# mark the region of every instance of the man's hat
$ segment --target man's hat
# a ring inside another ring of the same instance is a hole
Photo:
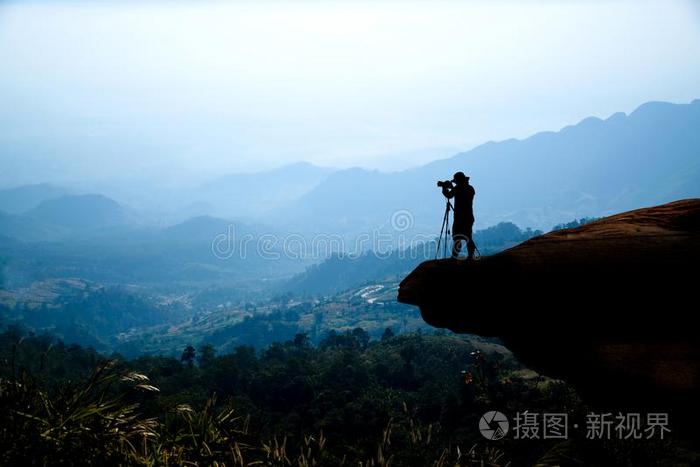
[[[460,172],[455,173],[453,177],[453,182],[462,181],[468,181],[469,179],[463,172],[459,171]]]

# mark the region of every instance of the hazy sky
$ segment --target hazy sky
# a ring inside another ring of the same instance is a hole
[[[399,168],[442,157],[489,140],[528,136],[537,131],[558,129],[590,115],[605,117],[617,111],[630,111],[649,99],[687,102],[700,96],[700,7],[696,1],[588,0],[403,2],[299,1],[89,1],[0,2],[0,185],[49,179],[158,177],[255,170],[305,159],[322,165]]]

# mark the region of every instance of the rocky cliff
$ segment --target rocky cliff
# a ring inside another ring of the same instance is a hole
[[[615,409],[674,410],[689,417],[698,389],[700,367],[697,335],[700,245],[700,199],[691,199],[614,215],[578,228],[558,231],[534,238],[504,252],[475,261],[447,260],[427,261],[414,270],[399,286],[399,302],[418,305],[426,323],[457,332],[499,337],[523,363],[541,373],[568,381],[591,403]]]

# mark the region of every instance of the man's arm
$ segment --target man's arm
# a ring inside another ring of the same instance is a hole
[[[445,197],[449,199],[453,198],[454,194],[454,190],[449,188],[448,187],[443,185],[442,188],[442,193]]]

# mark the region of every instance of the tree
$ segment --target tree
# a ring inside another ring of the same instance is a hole
[[[294,337],[294,338],[293,342],[295,347],[306,347],[309,345],[309,341],[308,336],[306,333],[297,333]]]
[[[383,341],[386,341],[390,339],[395,336],[395,335],[391,327],[387,327],[384,331],[381,337],[382,342]]]
[[[210,344],[205,344],[200,347],[196,358],[198,364],[200,368],[205,368],[209,366],[215,359],[216,353],[215,348]]]
[[[189,366],[188,367],[192,368],[195,358],[195,356],[196,352],[194,347],[190,345],[188,345],[184,350],[181,357],[181,362],[185,363]]]
[[[361,327],[358,327],[352,330],[352,336],[354,339],[356,344],[359,348],[363,350],[367,348],[369,344],[370,338],[369,334]]]

